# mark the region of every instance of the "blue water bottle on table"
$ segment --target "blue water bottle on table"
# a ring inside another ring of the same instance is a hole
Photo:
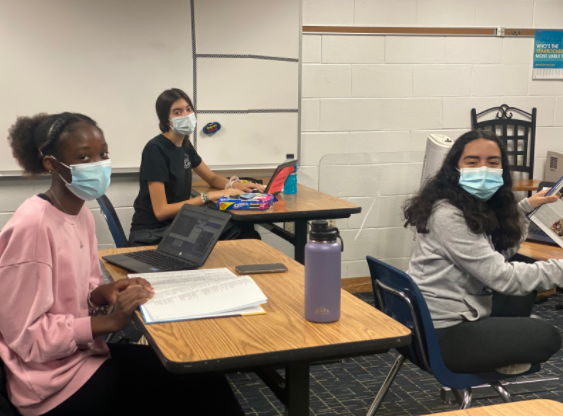
[[[294,172],[290,174],[286,180],[284,187],[282,192],[285,194],[296,194],[297,192],[297,175],[296,173],[297,169],[297,165]],[[294,160],[294,154],[287,154],[286,159],[284,163],[290,162],[290,161]]]

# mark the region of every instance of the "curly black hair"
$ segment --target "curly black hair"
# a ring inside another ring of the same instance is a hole
[[[512,190],[512,181],[506,149],[504,145],[492,131],[475,130],[466,133],[459,137],[448,153],[440,170],[415,196],[406,201],[403,211],[406,222],[405,227],[414,226],[419,233],[428,233],[427,224],[437,201],[446,200],[461,211],[469,229],[474,233],[491,235],[494,246],[498,252],[515,246],[523,238],[523,225],[519,213],[515,196]],[[486,139],[494,142],[500,147],[504,184],[489,200],[483,201],[465,191],[459,184],[458,162],[467,144],[478,139]]]
[[[78,127],[77,124],[83,122],[99,128],[96,122],[89,117],[78,113],[74,113],[64,112],[64,113],[49,115],[45,113],[41,113],[30,117],[18,117],[15,123],[10,127],[9,131],[8,140],[12,150],[13,155],[26,174],[36,175],[48,172],[43,165],[43,157],[47,155],[52,155],[61,161],[62,155],[62,147],[64,143],[61,142],[60,137],[63,133],[75,131]]]

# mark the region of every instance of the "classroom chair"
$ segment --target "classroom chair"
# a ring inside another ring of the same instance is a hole
[[[116,248],[123,248],[129,246],[127,238],[124,232],[122,227],[118,216],[113,206],[109,200],[104,194],[96,200],[100,206],[103,215],[107,223],[115,243]]]
[[[462,409],[470,407],[472,396],[471,388],[485,384],[490,385],[500,396],[504,402],[512,401],[510,394],[505,390],[499,381],[536,372],[541,369],[541,365],[535,365],[526,373],[509,376],[494,371],[476,374],[451,372],[444,364],[437,338],[427,305],[417,285],[406,273],[395,268],[370,256],[366,256],[371,275],[375,302],[375,306],[389,316],[411,329],[413,338],[410,346],[397,349],[399,354],[368,412],[368,416],[373,416],[381,404],[394,379],[406,358],[421,369],[431,374],[443,385],[450,388]]]
[[[477,113],[475,107],[471,111],[471,124],[473,130],[479,129],[492,131],[496,133],[499,138],[504,144],[507,150],[510,171],[515,172],[522,172],[527,174],[529,180],[533,180],[537,109],[534,107],[530,113],[515,107],[511,107],[505,103],[498,107],[493,107]],[[496,112],[496,115],[492,119],[487,115]],[[515,115],[521,118],[514,118]]]

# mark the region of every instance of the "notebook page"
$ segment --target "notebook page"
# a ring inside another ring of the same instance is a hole
[[[128,275],[132,277],[142,277],[148,280],[153,286],[155,290],[155,296],[148,302],[140,307],[146,322],[162,322],[214,314],[218,314],[265,303],[267,298],[253,280],[247,276],[238,276],[225,269],[211,269],[174,272]]]

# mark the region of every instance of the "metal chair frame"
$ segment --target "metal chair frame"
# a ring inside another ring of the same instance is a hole
[[[115,244],[117,248],[122,248],[130,246],[124,232],[118,216],[113,206],[107,196],[103,195],[96,200],[100,206],[102,214],[107,222],[109,229]]]

